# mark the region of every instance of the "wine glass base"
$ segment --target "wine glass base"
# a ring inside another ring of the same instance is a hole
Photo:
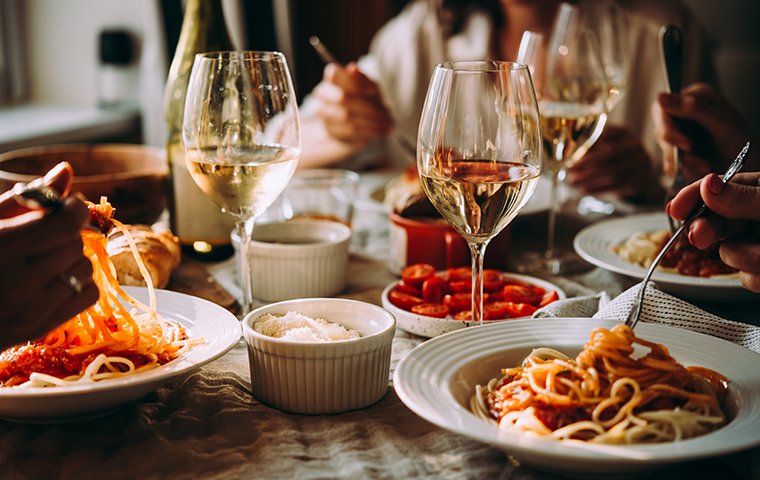
[[[569,275],[583,273],[593,269],[593,266],[580,258],[574,252],[565,251],[561,252],[557,252],[551,257],[546,257],[543,252],[526,252],[513,261],[515,271],[519,273],[538,275]]]
[[[578,203],[577,210],[580,215],[591,215],[595,214],[600,215],[612,215],[617,211],[614,203],[606,201],[590,195],[582,196]]]

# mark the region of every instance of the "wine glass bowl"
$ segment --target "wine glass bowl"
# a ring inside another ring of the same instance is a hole
[[[267,209],[284,190],[296,168],[300,152],[300,131],[296,99],[285,57],[279,52],[228,51],[196,54],[188,86],[183,122],[182,135],[188,169],[194,181],[222,210],[235,218],[237,232],[241,240],[241,252],[248,251],[253,220]],[[251,310],[252,300],[248,259],[246,255],[240,255],[244,314]]]
[[[556,225],[561,206],[558,190],[565,171],[591,148],[601,134],[606,121],[607,103],[610,85],[602,63],[598,37],[585,26],[578,7],[562,3],[557,14],[550,38],[544,50],[533,45],[529,48],[521,46],[520,52],[534,52],[531,59],[526,53],[523,60],[533,66],[539,79],[536,90],[541,116],[541,129],[545,154],[544,169],[551,181],[550,200],[551,205],[547,229],[547,247],[541,256],[526,256],[517,268],[522,272],[559,274],[567,271],[572,263],[569,257],[555,248],[555,237]],[[538,42],[535,35],[523,36],[523,42]]]
[[[541,169],[541,141],[537,103],[530,73],[526,65],[510,62],[476,61],[472,62],[450,62],[437,65],[433,71],[420,122],[418,137],[417,162],[423,190],[444,219],[466,240],[471,250],[473,267],[472,296],[473,301],[472,316],[474,322],[482,322],[482,278],[483,258],[488,242],[509,224],[530,198],[537,184]]]

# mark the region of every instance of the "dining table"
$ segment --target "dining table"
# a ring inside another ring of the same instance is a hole
[[[114,479],[187,478],[227,479],[248,478],[349,479],[369,478],[502,479],[541,480],[561,477],[521,463],[507,451],[445,430],[426,421],[407,408],[393,389],[393,370],[403,357],[427,339],[397,329],[393,341],[388,391],[380,401],[363,409],[332,415],[304,415],[287,413],[261,403],[252,395],[247,346],[242,339],[222,357],[184,376],[169,381],[142,398],[97,418],[67,419],[39,425],[0,419],[0,479],[54,478],[59,479],[110,478]],[[381,290],[398,278],[387,267],[387,227],[381,215],[363,228],[351,248],[345,289],[338,296],[381,305]],[[760,479],[760,447],[727,455],[668,466],[645,474],[644,479]],[[543,277],[561,287],[569,297],[606,291],[612,298],[636,283],[635,279],[590,266],[582,271],[569,275]],[[516,258],[545,235],[546,210],[518,216],[510,226],[510,258]],[[223,305],[226,291],[233,297],[239,295],[233,258],[203,265],[186,260],[194,272],[205,272],[212,297]],[[578,214],[577,203],[566,202],[560,229],[560,245],[570,247],[574,233],[587,224],[599,220],[599,216]],[[706,309],[736,321],[753,321],[758,304],[704,305]],[[378,184],[378,175],[363,175],[364,184]]]

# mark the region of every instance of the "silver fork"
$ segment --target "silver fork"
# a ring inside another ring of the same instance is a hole
[[[660,251],[650,266],[641,284],[638,294],[627,319],[625,325],[633,329],[637,323],[640,316],[647,285],[655,269],[665,254],[671,247],[679,236],[693,221],[704,213],[708,209],[703,202],[702,205],[693,211],[673,234],[670,239]],[[744,160],[750,148],[750,142],[747,142],[725,173],[721,179],[724,184],[730,181],[733,176],[742,168]]]

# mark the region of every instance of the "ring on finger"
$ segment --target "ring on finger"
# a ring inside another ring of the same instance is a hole
[[[83,283],[75,276],[71,274],[60,274],[57,278],[67,286],[73,290],[77,295],[81,294],[83,287]]]

